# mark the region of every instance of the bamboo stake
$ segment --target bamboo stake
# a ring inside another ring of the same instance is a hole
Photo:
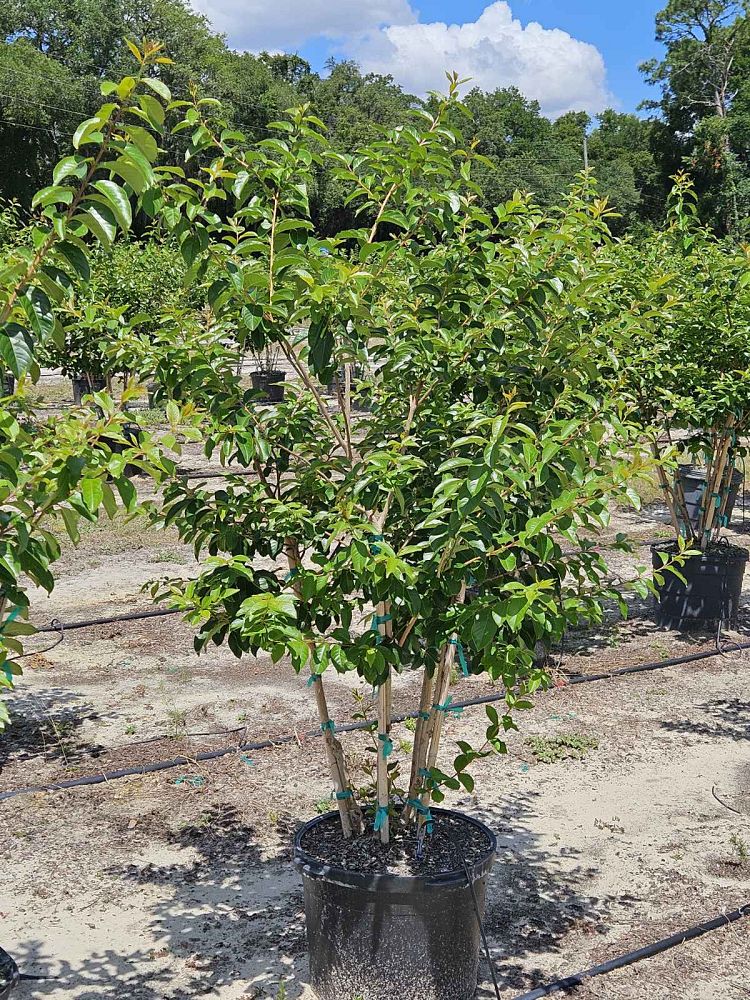
[[[353,834],[358,835],[362,832],[362,814],[351,787],[342,746],[334,732],[334,725],[329,714],[322,675],[312,675],[316,678],[312,683],[330,773],[333,783],[344,836],[348,840]],[[301,563],[298,544],[295,539],[287,538],[285,542],[285,552],[291,574],[300,569]],[[301,585],[292,578],[292,587],[297,597],[301,599]]]
[[[445,706],[450,684],[450,677],[456,652],[457,634],[453,633],[450,641],[444,645],[435,681],[434,702],[431,708],[428,724],[429,744],[425,766],[428,771],[435,767],[446,713]],[[428,808],[431,797],[431,792],[429,788],[425,788],[421,796],[422,807]],[[466,589],[465,581],[461,587],[456,603],[463,604],[465,599]],[[424,818],[420,814],[420,824]]]
[[[389,666],[387,678],[378,688],[378,749],[376,763],[376,820],[381,843],[388,844],[390,839],[388,766],[387,759],[390,749],[391,710],[391,678]],[[392,633],[392,622],[383,620],[390,614],[390,602],[378,602],[376,613],[379,619],[378,630],[381,636],[387,636]]]
[[[719,526],[717,529],[717,534],[724,525],[729,499],[730,492],[732,488],[732,481],[735,468],[733,462],[728,461],[726,467],[724,479],[722,483],[721,495],[722,497],[721,505],[719,509]]]
[[[661,459],[656,442],[653,442],[652,447],[653,453],[657,463],[657,473],[659,480],[670,514],[674,530],[678,537],[680,534],[680,525],[674,501],[674,492],[673,488],[669,483],[667,475],[661,463]]]
[[[732,418],[727,424],[719,451],[710,485],[707,489],[707,502],[704,509],[704,516],[702,526],[702,535],[700,541],[700,546],[704,551],[707,546],[717,508],[713,500],[716,492],[723,479],[728,459],[728,453],[731,446],[731,436],[729,430],[734,422]]]
[[[411,802],[416,800],[417,795],[421,781],[421,772],[425,766],[429,739],[429,728],[430,712],[433,702],[434,684],[438,669],[431,677],[425,668],[423,679],[419,707],[419,714],[416,725],[412,755],[412,761],[407,803],[403,811],[403,821],[410,824],[414,810]]]

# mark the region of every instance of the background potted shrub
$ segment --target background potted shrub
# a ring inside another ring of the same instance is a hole
[[[457,813],[435,809],[447,790],[475,788],[467,769],[475,759],[504,750],[503,735],[546,677],[533,658],[538,640],[555,641],[574,623],[600,620],[604,598],[622,599],[607,583],[606,563],[591,539],[606,523],[611,499],[638,500],[629,484],[650,464],[639,448],[640,430],[622,400],[624,377],[611,353],[612,340],[629,336],[639,320],[635,310],[600,320],[596,305],[609,292],[611,261],[599,253],[606,242],[605,207],[588,187],[572,193],[565,207],[546,213],[520,196],[488,215],[479,208],[471,173],[474,156],[448,124],[456,83],[432,116],[421,112],[352,159],[326,152],[320,124],[304,107],[273,127],[278,137],[251,145],[217,118],[215,101],[182,106],[202,175],[165,191],[168,218],[194,276],[201,278],[217,324],[198,344],[164,344],[149,366],[176,400],[192,400],[206,416],[206,452],[256,475],[226,479],[220,491],[176,481],[167,488],[162,516],[207,559],[196,581],[172,581],[159,589],[197,625],[196,648],[226,642],[237,656],[264,651],[306,676],[324,736],[335,811],[304,826],[296,841],[296,863],[304,875],[313,986],[321,997],[383,998],[418,978],[433,997],[469,998],[476,987],[478,941],[469,881],[480,905],[494,844],[492,832]],[[375,780],[371,788],[354,788],[326,699],[325,673],[354,671],[374,689]],[[440,745],[452,712],[448,686],[454,663],[468,673],[487,674],[507,687],[505,710],[488,709],[486,738],[477,748],[461,740],[449,764]],[[306,193],[313,168],[326,155],[366,225],[328,240],[315,237]],[[296,373],[283,404],[258,411],[237,376],[237,360],[251,339],[279,350]],[[420,684],[412,759],[402,760],[391,736],[393,688],[416,674]],[[353,415],[347,372],[355,358],[371,370],[371,412]],[[329,408],[320,391],[342,364],[346,373],[340,407]],[[286,331],[305,330],[296,344]]]
[[[727,544],[721,533],[728,524],[743,474],[736,465],[745,452],[742,440],[750,418],[750,258],[747,250],[718,240],[697,222],[693,189],[688,177],[678,174],[670,200],[669,227],[636,249],[630,262],[649,287],[652,300],[668,291],[659,336],[643,347],[635,338],[629,369],[644,422],[651,430],[652,450],[658,462],[660,481],[676,537],[674,542],[653,546],[653,560],[660,603],[659,618],[663,624],[678,627],[736,620],[748,550]],[[685,560],[679,573],[660,574],[661,566],[680,546],[696,554]]]
[[[251,374],[251,383],[254,391],[259,394],[259,401],[277,403],[283,401],[285,390],[284,384],[286,372],[278,367],[281,353],[279,349],[274,349],[271,344],[267,344],[256,350],[251,349],[251,355],[254,360],[255,367]]]

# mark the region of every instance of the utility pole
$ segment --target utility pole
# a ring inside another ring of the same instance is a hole
[[[588,142],[587,137],[588,136],[584,135],[583,140],[583,154],[584,170],[588,171],[589,167],[588,152]]]

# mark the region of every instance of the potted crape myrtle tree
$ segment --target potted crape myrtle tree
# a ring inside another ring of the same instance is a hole
[[[199,344],[162,342],[157,356],[143,360],[173,399],[193,403],[205,416],[207,454],[220,456],[230,474],[219,491],[180,480],[167,487],[161,516],[205,559],[197,580],[162,583],[159,590],[197,626],[196,648],[226,643],[237,656],[267,654],[303,675],[316,708],[330,772],[332,811],[307,823],[296,836],[294,858],[304,880],[312,984],[320,998],[380,1000],[400,994],[455,1000],[473,996],[477,982],[480,911],[496,841],[490,829],[470,817],[439,807],[447,791],[474,790],[471,762],[506,748],[502,737],[548,677],[535,662],[535,645],[559,641],[567,627],[601,620],[604,601],[614,598],[601,549],[594,544],[612,501],[638,501],[630,485],[651,463],[639,448],[640,430],[620,398],[624,378],[610,347],[639,323],[636,311],[599,321],[596,303],[608,294],[611,263],[598,258],[607,238],[605,208],[586,181],[560,208],[546,213],[520,194],[490,215],[481,209],[471,170],[476,157],[447,124],[457,103],[455,81],[433,115],[421,112],[352,158],[326,151],[320,122],[303,107],[273,127],[276,137],[252,144],[222,123],[215,101],[180,106],[203,172],[164,191],[166,215],[195,279],[206,274],[206,296],[217,319],[213,338],[205,330]],[[354,787],[326,695],[330,671],[355,673],[374,690],[375,779],[371,787]],[[467,674],[487,676],[505,687],[505,706],[487,708],[486,738],[476,747],[460,739],[452,753],[445,744],[455,714],[448,686],[453,665]],[[364,225],[328,240],[315,236],[307,194],[315,164],[329,156]],[[259,341],[281,352],[295,373],[283,404],[258,409],[237,375],[237,357]],[[412,759],[403,759],[392,735],[392,691],[416,687]],[[369,410],[352,410],[352,366],[368,369]],[[321,388],[343,367],[341,401],[327,404]]]
[[[628,366],[645,425],[649,427],[661,485],[676,539],[652,548],[661,624],[679,628],[736,621],[748,550],[729,543],[724,536],[744,474],[737,466],[746,451],[743,441],[750,418],[750,256],[746,247],[735,247],[717,239],[697,221],[694,192],[688,177],[678,174],[671,197],[668,227],[638,248],[634,269],[647,277],[653,294],[662,297],[668,288],[660,335]],[[693,553],[676,572],[661,574],[662,566],[679,548]],[[639,351],[637,337],[630,346]]]
[[[91,253],[98,247],[107,247],[131,225],[133,204],[151,209],[159,178],[152,164],[156,149],[141,150],[144,117],[156,128],[169,95],[162,82],[150,76],[164,59],[159,45],[145,42],[141,50],[131,46],[139,61],[135,73],[118,83],[102,82],[106,102],[97,114],[80,125],[73,138],[74,152],[62,159],[53,170],[52,185],[38,192],[32,201],[36,214],[20,238],[4,253],[0,270],[0,355],[5,370],[34,383],[40,373],[40,362],[50,344],[63,344],[63,315],[73,287],[89,278]],[[24,639],[36,631],[27,620],[29,581],[49,591],[54,585],[54,564],[61,554],[59,536],[66,532],[75,545],[79,539],[81,521],[94,521],[104,510],[112,517],[120,507],[133,511],[137,504],[136,490],[125,475],[126,462],[133,463],[156,476],[173,474],[175,466],[148,439],[131,449],[123,432],[123,418],[107,395],[99,394],[96,407],[44,420],[33,413],[22,398],[3,399],[0,408],[0,690],[10,691],[21,672]],[[0,702],[0,730],[11,720],[5,699]]]

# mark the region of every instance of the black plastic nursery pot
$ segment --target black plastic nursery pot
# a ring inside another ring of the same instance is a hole
[[[309,822],[297,833],[294,844],[294,865],[303,877],[311,985],[320,1000],[392,1000],[398,996],[414,1000],[470,1000],[476,993],[481,935],[471,888],[464,868],[443,873],[416,875],[377,874],[345,869],[317,858],[306,851],[305,842],[321,824],[339,823],[338,813],[328,813]],[[481,918],[484,914],[486,878],[492,866],[496,849],[496,837],[485,825],[463,814],[441,809],[431,809],[436,827],[443,818],[471,827],[486,840],[486,851],[467,865]]]
[[[284,386],[285,376],[285,372],[280,370],[275,370],[267,372],[255,372],[251,373],[251,379],[253,390],[262,394],[262,401],[277,403],[283,402],[285,390]]]
[[[6,373],[2,375],[2,396],[12,396],[15,391],[15,378],[12,374]]]
[[[705,501],[705,496],[707,477],[707,469],[687,464],[679,466],[676,476],[681,485],[683,490],[688,517],[693,530],[697,530],[701,508]],[[739,491],[744,479],[743,473],[739,469],[734,469],[729,487],[729,493],[725,509],[727,524],[731,519]]]
[[[102,391],[106,388],[106,379],[102,377],[91,377],[91,379],[84,377],[73,377],[72,381],[74,405],[81,405],[83,397],[92,393]]]
[[[129,447],[134,447],[141,443],[143,435],[143,431],[138,423],[128,422],[122,425],[122,435],[127,444],[108,438],[103,439],[107,444],[111,451],[116,454],[122,454]],[[130,477],[138,474],[142,471],[137,467],[131,464],[126,464],[123,471],[126,477]]]
[[[658,595],[657,623],[669,628],[683,630],[721,623],[734,624],[738,615],[743,579],[750,552],[738,546],[717,543],[701,555],[688,558],[678,570],[686,582],[669,571],[664,572],[662,585],[656,584]],[[677,550],[674,542],[651,545],[653,568],[660,569],[663,564],[660,553],[674,554]]]

